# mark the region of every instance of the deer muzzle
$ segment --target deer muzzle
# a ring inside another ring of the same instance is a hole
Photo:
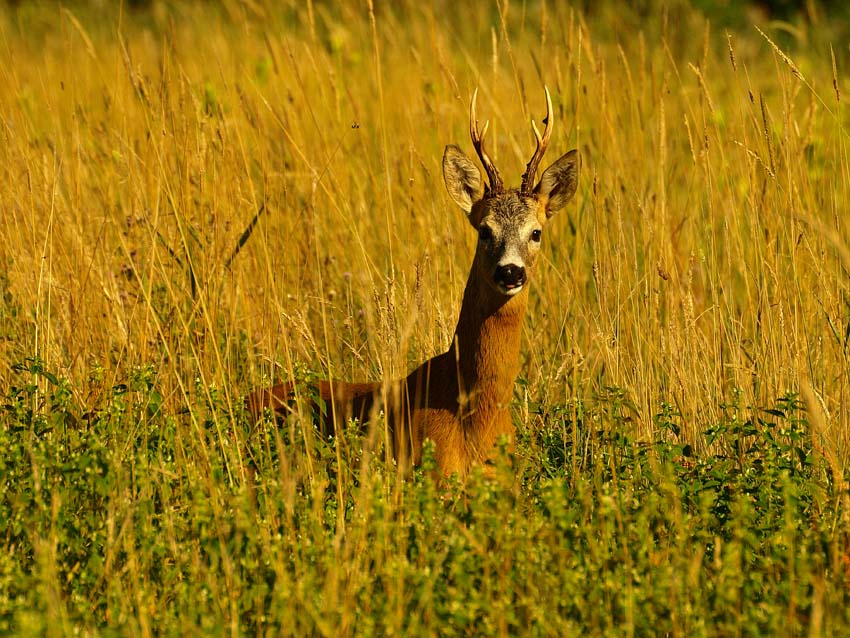
[[[523,286],[526,282],[527,278],[525,267],[513,264],[499,265],[495,272],[494,278],[497,285],[503,293],[509,295],[516,294]]]

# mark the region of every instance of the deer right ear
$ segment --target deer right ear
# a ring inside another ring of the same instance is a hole
[[[573,149],[564,155],[544,171],[538,184],[534,190],[534,194],[544,203],[548,219],[566,205],[572,198],[575,193],[578,181],[579,159],[577,151]]]
[[[478,199],[481,188],[481,176],[480,172],[473,162],[456,145],[448,145],[445,150],[443,161],[443,172],[445,184],[449,194],[456,204],[469,215],[472,209],[473,203]]]

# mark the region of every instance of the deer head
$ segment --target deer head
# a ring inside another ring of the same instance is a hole
[[[561,157],[544,171],[536,185],[532,187],[538,167],[550,140],[553,123],[552,103],[548,90],[544,87],[547,107],[546,125],[542,136],[533,119],[531,123],[538,145],[527,166],[519,189],[505,189],[501,178],[484,145],[484,140],[490,121],[479,131],[476,109],[477,90],[473,95],[470,113],[470,133],[474,147],[487,174],[489,183],[481,189],[481,173],[472,161],[455,145],[447,145],[443,159],[444,180],[450,196],[466,213],[479,238],[473,268],[499,294],[509,297],[519,293],[526,284],[540,247],[543,229],[549,219],[569,202],[577,189],[578,153],[573,149]]]

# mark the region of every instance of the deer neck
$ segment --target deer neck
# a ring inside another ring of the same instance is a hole
[[[502,410],[506,408],[511,398],[516,377],[518,373],[522,325],[527,307],[528,289],[527,285],[517,294],[511,297],[505,297],[494,290],[473,271],[465,288],[460,314],[453,341],[452,347],[457,366],[461,402],[469,401],[471,414],[477,413],[485,418],[494,410]]]

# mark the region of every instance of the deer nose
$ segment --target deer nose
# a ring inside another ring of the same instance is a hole
[[[526,281],[526,272],[524,267],[513,264],[498,266],[495,273],[495,279],[497,283],[502,285],[506,289],[512,289],[523,285]]]

